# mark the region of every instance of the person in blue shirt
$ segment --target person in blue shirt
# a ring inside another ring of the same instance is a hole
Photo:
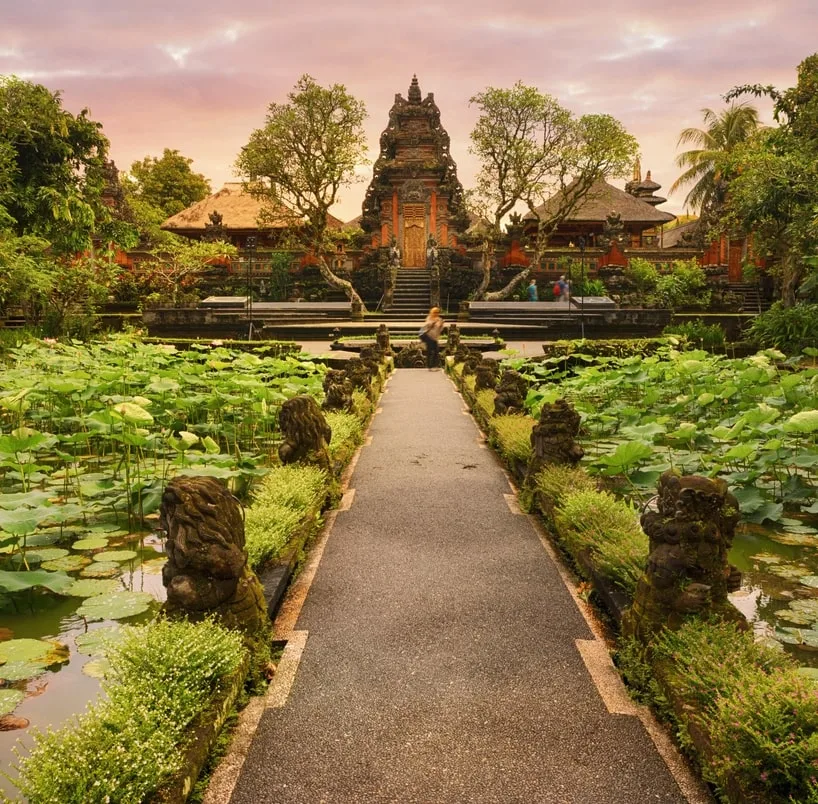
[[[538,292],[536,282],[536,280],[532,278],[527,289],[527,294],[528,300],[534,302],[538,301]]]

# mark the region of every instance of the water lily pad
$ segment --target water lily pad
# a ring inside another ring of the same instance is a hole
[[[93,550],[103,548],[108,546],[108,539],[103,537],[91,537],[89,538],[85,538],[75,541],[72,545],[72,549],[77,550]]]
[[[99,522],[84,529],[84,533],[89,534],[107,534],[124,532],[116,522]]]
[[[810,569],[804,565],[788,564],[781,564],[779,565],[770,565],[769,571],[778,576],[787,579],[799,579],[810,574]]]
[[[162,569],[167,562],[167,558],[165,555],[145,561],[141,564],[140,569],[143,575],[155,575],[161,573]]]
[[[86,556],[78,555],[69,555],[62,558],[45,562],[41,565],[43,569],[54,571],[73,572],[81,569],[91,563],[91,559]]]
[[[102,654],[112,645],[124,638],[127,635],[129,628],[124,626],[114,625],[95,629],[83,634],[80,634],[75,637],[75,642],[78,652],[87,655],[98,655]]]
[[[814,615],[808,612],[798,611],[790,609],[783,609],[778,611],[775,615],[777,619],[795,625],[810,626],[814,620]]]
[[[768,535],[770,539],[776,542],[789,545],[806,546],[818,546],[818,535],[804,533],[782,532],[770,532]]]
[[[770,553],[760,553],[750,557],[749,561],[759,562],[767,564],[778,564],[783,561],[783,557]]]
[[[94,560],[101,563],[110,562],[122,562],[131,560],[137,557],[137,552],[130,550],[111,550],[98,553],[93,556]]]
[[[26,559],[30,562],[34,559],[39,563],[56,560],[64,557],[68,555],[69,551],[61,548],[49,547],[42,547],[32,551],[26,550]]]
[[[818,683],[818,668],[812,667],[800,667],[795,671],[800,674]]]
[[[119,581],[111,579],[78,579],[73,582],[71,586],[67,588],[64,594],[74,597],[88,598],[98,595],[112,593],[121,587]]]
[[[77,610],[77,614],[91,620],[101,620],[108,619],[117,620],[127,618],[147,611],[155,600],[150,594],[142,592],[130,592],[122,591],[86,599]]]
[[[24,695],[21,691],[14,689],[0,689],[0,716],[11,713],[23,699]]]
[[[84,664],[82,668],[83,674],[96,679],[103,679],[110,674],[111,669],[111,665],[108,659],[104,656],[97,656]]]
[[[804,629],[800,629],[793,627],[786,627],[776,631],[776,636],[779,640],[788,644],[796,645],[806,650],[818,650],[818,630]]]
[[[818,575],[809,575],[799,579],[799,583],[814,588],[818,588]]]
[[[114,578],[120,575],[122,571],[119,564],[115,562],[95,562],[84,568],[79,574],[85,578]]]
[[[0,680],[10,682],[26,680],[37,676],[45,672],[45,666],[39,663],[21,661],[23,662],[9,662],[0,666]]]
[[[815,619],[818,619],[818,598],[809,598],[807,599],[800,599],[790,603],[789,607],[794,610],[813,614]]]
[[[29,535],[26,539],[26,543],[27,547],[46,547],[57,543],[66,538],[66,534],[57,530],[46,532],[40,532]]]
[[[0,571],[0,592],[16,593],[40,586],[59,594],[72,583],[72,579],[63,572],[53,572],[42,570],[32,571]]]
[[[21,638],[0,642],[0,662],[29,662],[49,666],[67,661],[69,657],[69,649],[64,645],[56,641]]]

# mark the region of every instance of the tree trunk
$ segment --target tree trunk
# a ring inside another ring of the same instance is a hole
[[[475,291],[473,296],[475,300],[482,300],[490,282],[491,275],[491,271],[494,265],[494,250],[493,243],[485,240],[482,247],[482,261],[483,275],[480,283]]]
[[[782,274],[782,302],[784,307],[793,307],[796,303],[796,293],[801,281],[803,273],[803,268],[801,262],[796,255],[793,249],[788,248],[786,254],[782,262],[783,269]]]
[[[517,274],[510,281],[504,288],[498,291],[491,293],[485,295],[485,301],[502,301],[507,299],[516,289],[521,283],[527,279],[531,271],[530,267],[525,267]]]
[[[323,256],[318,256],[318,263],[319,270],[322,276],[331,287],[342,289],[351,303],[360,305],[362,312],[366,313],[367,309],[363,301],[350,282],[336,275],[330,268]]]

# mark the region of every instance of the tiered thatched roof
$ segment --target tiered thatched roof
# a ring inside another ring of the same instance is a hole
[[[613,211],[619,214],[623,223],[638,223],[654,225],[675,220],[675,215],[656,209],[655,207],[604,181],[600,180],[594,184],[585,199],[564,220],[575,222],[604,222],[609,214]],[[561,193],[557,193],[536,210],[540,216],[547,219],[558,207]]]
[[[245,190],[241,182],[229,182],[222,189],[169,218],[162,224],[162,228],[181,234],[202,233],[210,222],[210,215],[217,211],[222,217],[222,225],[229,231],[250,231],[284,229],[299,223],[299,216],[281,205],[277,210],[270,207],[269,202],[260,200]],[[332,215],[328,215],[328,225],[332,228],[341,228],[344,224]]]

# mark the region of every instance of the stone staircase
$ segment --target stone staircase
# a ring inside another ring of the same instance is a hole
[[[428,314],[430,306],[430,271],[423,269],[412,268],[398,270],[392,305],[389,310],[370,317],[378,320],[423,321]]]
[[[759,286],[752,283],[730,283],[728,290],[740,296],[743,298],[741,312],[748,313],[758,313],[763,312],[769,309],[771,305],[769,301],[763,298]]]

